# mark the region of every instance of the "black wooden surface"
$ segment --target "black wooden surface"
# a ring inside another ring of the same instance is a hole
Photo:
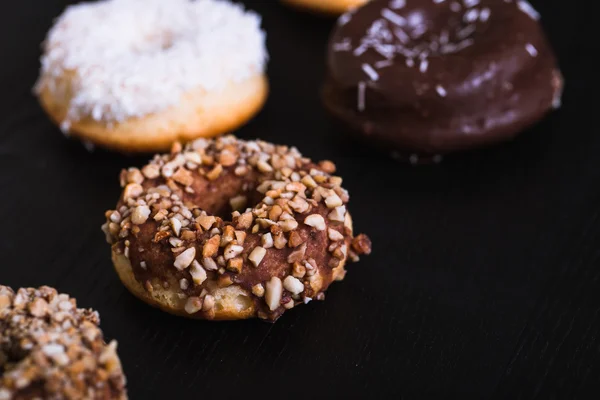
[[[247,2],[264,16],[264,25],[269,34],[271,96],[263,112],[238,134],[244,138],[259,138],[298,146],[309,157],[335,160],[351,194],[351,208],[358,231],[368,233],[374,242],[374,254],[351,266],[345,282],[333,285],[325,302],[314,302],[289,312],[274,325],[258,321],[219,323],[190,321],[165,314],[138,301],[123,288],[112,268],[109,249],[100,230],[104,211],[114,205],[120,192],[117,176],[121,167],[140,166],[147,157],[130,158],[102,151],[88,152],[78,143],[66,140],[45,116],[30,93],[38,72],[39,45],[51,23],[69,1],[63,0],[2,0],[0,31],[0,253],[2,257],[0,282],[14,287],[50,285],[76,296],[80,305],[100,310],[105,336],[117,339],[132,398],[239,398],[245,395],[286,398],[335,396],[380,398],[389,393],[407,398],[470,398],[547,399],[598,398],[600,370],[600,137],[595,119],[598,87],[596,30],[590,1],[533,0],[560,60],[567,82],[563,108],[510,144],[447,159],[442,165],[416,168],[400,164],[349,141],[327,118],[319,102],[318,90],[323,77],[325,43],[333,21],[291,11],[273,0]]]

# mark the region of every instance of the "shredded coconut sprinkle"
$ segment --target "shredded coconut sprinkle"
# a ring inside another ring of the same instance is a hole
[[[536,57],[538,54],[538,52],[536,48],[533,44],[529,43],[528,42],[525,46],[526,51],[533,57]]]
[[[447,91],[446,90],[443,86],[439,85],[436,86],[436,91],[441,97],[445,97],[447,95]]]
[[[533,19],[535,20],[539,20],[540,18],[540,14],[535,9],[528,1],[524,0],[519,0],[518,2],[517,0],[517,5],[520,10],[528,15]]]
[[[368,64],[363,64],[362,67],[363,71],[367,74],[372,81],[376,81],[379,79],[379,75],[378,74],[372,66]]]
[[[64,100],[69,85],[74,97],[65,99],[69,104],[68,113],[62,127],[86,117],[109,123],[143,116],[163,110],[178,103],[182,95],[193,89],[202,88],[208,91],[218,90],[233,82],[241,82],[263,72],[267,59],[264,33],[260,28],[261,20],[259,16],[227,1],[217,0],[190,1],[185,0],[105,0],[100,2],[76,4],[67,8],[50,31],[44,44],[45,52],[41,60],[41,76],[36,86],[36,91],[49,90],[57,97]]]
[[[406,25],[407,22],[406,19],[392,11],[386,8],[385,8],[381,11],[381,15],[392,23],[401,27]]]
[[[406,5],[406,0],[391,0],[389,4],[389,7],[392,9],[401,9],[405,7]]]
[[[362,112],[363,111],[365,110],[365,99],[366,83],[361,81],[358,85],[358,102],[357,107],[358,105],[358,110]]]

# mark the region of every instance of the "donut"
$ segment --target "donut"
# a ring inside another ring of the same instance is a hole
[[[346,260],[357,261],[360,255],[371,253],[371,241],[364,235],[353,236],[352,220],[347,209],[349,193],[341,187],[342,178],[334,175],[336,168],[332,161],[313,162],[302,156],[296,148],[272,144],[262,141],[242,141],[231,135],[215,139],[198,139],[185,145],[175,144],[169,154],[157,155],[142,169],[130,168],[121,172],[120,181],[123,191],[116,208],[105,213],[106,221],[102,228],[111,247],[114,266],[123,284],[138,298],[169,313],[192,318],[215,320],[232,320],[256,317],[273,322],[285,311],[303,303],[324,299],[324,292],[332,282],[344,279]]]
[[[114,340],[106,344],[99,326],[99,316],[97,312],[90,309],[77,308],[76,300],[65,294],[59,294],[55,289],[45,286],[38,288],[21,288],[16,293],[9,287],[0,285],[0,400],[51,399],[119,399],[123,400],[127,399],[124,376],[119,358],[116,352],[117,344]]]
[[[297,8],[326,14],[339,15],[364,4],[370,0],[282,0],[284,3]]]
[[[524,0],[408,0],[402,1],[376,0],[340,18],[331,36],[328,49],[327,72],[322,94],[325,107],[349,132],[386,151],[392,151],[393,155],[412,162],[441,160],[443,154],[489,145],[512,138],[560,104],[563,81],[555,56],[538,22],[539,13]]]
[[[258,15],[228,1],[214,0],[106,0],[69,6],[50,30],[45,41],[40,74],[35,89],[42,107],[67,135],[75,136],[87,143],[125,153],[167,152],[174,141],[189,141],[199,137],[211,137],[230,131],[244,124],[262,108],[268,93],[268,84],[265,72],[267,57],[264,32],[260,28],[261,20]]]

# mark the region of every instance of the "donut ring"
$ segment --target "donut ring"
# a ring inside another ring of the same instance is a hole
[[[75,299],[65,294],[58,294],[55,289],[45,286],[38,288],[22,288],[15,293],[11,288],[0,285],[0,400],[51,399],[127,399],[124,376],[119,358],[116,352],[116,341],[105,344],[99,325],[99,316],[96,311],[77,308]]]
[[[555,56],[537,20],[540,16],[525,0],[463,0],[459,1],[407,0],[374,0],[356,11],[341,16],[330,40],[327,77],[323,92],[324,104],[333,116],[372,144],[415,162],[425,159],[439,159],[440,155],[508,140],[543,117],[548,111],[559,106],[563,83]]]
[[[364,5],[368,0],[281,0],[285,3],[291,6],[320,13],[328,14],[339,15],[349,10]]]
[[[262,108],[269,92],[265,70],[267,55],[264,32],[260,28],[261,21],[258,15],[226,1],[216,0],[193,1],[189,0],[104,0],[93,3],[82,3],[68,7],[50,31],[44,44],[41,73],[35,89],[44,110],[65,132],[95,145],[127,153],[150,152],[168,150],[174,141],[187,141],[200,137],[211,137],[233,130],[248,121]]]
[[[350,196],[341,186],[342,178],[334,176],[335,166],[330,160],[316,164],[305,158],[295,149],[259,141],[244,141],[229,136],[211,140],[199,139],[185,146],[175,145],[170,154],[156,157],[140,170],[133,168],[122,172],[121,181],[124,190],[116,209],[107,211],[103,229],[112,248],[113,263],[124,285],[141,300],[174,314],[194,318],[218,320],[244,319],[254,317],[274,321],[287,309],[314,299],[322,300],[326,289],[334,281],[344,279],[346,260],[358,260],[358,255],[371,253],[371,243],[364,234],[353,238],[352,221],[346,207]]]

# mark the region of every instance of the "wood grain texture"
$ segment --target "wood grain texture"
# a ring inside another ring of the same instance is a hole
[[[0,27],[0,222],[0,254],[4,255],[0,283],[16,287],[49,284],[76,297],[80,305],[100,310],[105,336],[117,339],[132,398],[238,397],[253,393],[272,396],[381,398],[386,395],[404,399],[441,398],[555,399],[598,398],[600,391],[600,143],[592,94],[600,89],[592,58],[599,49],[593,38],[594,23],[580,2],[531,1],[543,15],[542,21],[559,56],[567,83],[563,107],[512,143],[447,159],[442,165],[414,168],[400,164],[349,140],[328,119],[319,101],[319,88],[324,75],[323,55],[332,20],[292,11],[274,1],[246,1],[262,15],[269,35],[271,95],[263,112],[238,134],[244,138],[257,138],[298,146],[308,157],[334,160],[351,195],[351,208],[357,230],[370,234],[374,244],[374,254],[351,266],[345,282],[331,287],[325,302],[315,302],[288,313],[274,325],[253,321],[215,323],[185,320],[162,313],[139,302],[123,288],[112,268],[109,249],[100,230],[104,210],[113,206],[119,194],[118,173],[124,167],[142,164],[147,157],[130,158],[102,151],[87,152],[79,143],[65,139],[45,116],[30,93],[38,72],[39,45],[53,20],[66,5],[66,0],[26,0],[2,2],[4,20]]]

